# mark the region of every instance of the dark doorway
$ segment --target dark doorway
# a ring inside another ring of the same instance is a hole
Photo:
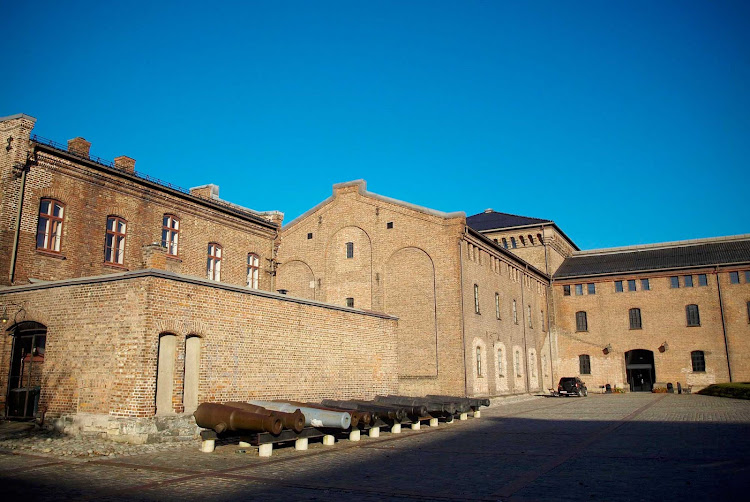
[[[18,419],[29,419],[35,417],[37,413],[42,380],[42,373],[45,353],[46,335],[47,331],[44,325],[34,322],[27,321],[18,324],[11,329],[11,334],[13,338],[12,345],[8,388],[6,404],[6,417]]]
[[[635,349],[625,353],[626,372],[631,392],[649,392],[653,389],[653,385],[656,380],[654,364],[654,355],[652,351],[641,349]]]

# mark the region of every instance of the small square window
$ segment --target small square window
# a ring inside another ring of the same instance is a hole
[[[615,292],[623,292],[623,281],[615,281]]]
[[[744,272],[745,279],[746,283],[750,283],[750,270],[748,270]]]
[[[581,284],[576,284],[575,287],[575,294],[578,295],[583,295],[583,285]]]
[[[312,239],[313,237],[313,233],[308,233],[307,235],[307,239]]]
[[[596,288],[595,283],[589,283],[587,284],[588,294],[591,295],[596,294]]]
[[[348,298],[346,298],[346,306],[352,308],[354,307],[354,298],[350,297]]]
[[[699,274],[698,276],[699,282],[698,280],[699,286],[707,286],[707,275],[705,274]]]
[[[671,276],[673,277],[670,277],[670,287],[673,288],[678,288],[680,287],[679,282],[679,277],[675,276]]]
[[[636,291],[636,280],[632,279],[634,280],[629,280],[627,281],[628,285],[628,291]]]
[[[649,279],[641,279],[641,288],[643,291],[647,291],[650,290],[650,283]]]
[[[387,229],[393,229],[393,222],[387,222]]]
[[[693,279],[692,275],[687,275],[683,277],[684,281],[684,287],[693,287]]]
[[[730,280],[731,284],[739,284],[739,272],[735,271],[734,272],[730,272]]]
[[[563,292],[564,296],[570,296],[571,294],[571,290],[570,285],[564,285],[563,288]]]

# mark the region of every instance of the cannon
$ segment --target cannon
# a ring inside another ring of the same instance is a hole
[[[323,406],[328,406],[351,410],[367,411],[371,413],[374,419],[380,418],[381,419],[403,421],[407,418],[407,412],[402,408],[392,405],[388,405],[384,403],[377,403],[369,401],[349,400],[350,401],[324,400],[322,402]]]
[[[386,403],[391,403],[403,405],[411,405],[413,406],[420,405],[425,407],[428,413],[433,414],[440,414],[451,415],[457,412],[464,412],[468,411],[468,405],[463,406],[459,403],[455,402],[446,402],[433,399],[422,398],[403,396],[376,396],[376,401]]]
[[[225,405],[251,412],[266,415],[274,415],[281,419],[283,428],[292,430],[298,433],[304,429],[305,425],[305,415],[298,409],[291,413],[271,410],[263,407],[243,402],[226,402]]]
[[[315,427],[322,427],[348,429],[351,424],[351,415],[346,412],[338,412],[306,407],[301,407],[283,402],[273,401],[268,401],[254,400],[249,403],[272,410],[291,413],[298,409],[305,415],[305,424]]]
[[[378,405],[383,405],[392,406],[404,409],[409,417],[422,417],[427,416],[430,412],[427,406],[421,403],[412,402],[408,402],[405,400],[390,400],[381,395],[374,398],[374,403]]]
[[[217,403],[201,403],[193,414],[199,427],[212,429],[218,433],[230,431],[268,432],[277,436],[283,430],[282,421],[278,416],[255,413]]]
[[[369,424],[371,420],[371,415],[366,412],[354,410],[346,410],[341,408],[329,407],[324,406],[319,403],[303,402],[288,400],[278,400],[281,402],[285,402],[292,405],[306,407],[322,410],[350,413],[351,417],[351,427],[356,427],[360,424],[365,425]]]
[[[461,397],[438,395],[428,395],[427,399],[444,400],[463,401],[468,402],[471,407],[477,409],[482,406],[490,406],[490,399],[486,398],[477,398]]]

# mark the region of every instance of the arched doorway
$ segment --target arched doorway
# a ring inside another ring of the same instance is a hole
[[[630,385],[631,392],[650,392],[656,379],[654,364],[654,355],[652,351],[643,349],[635,349],[625,353],[625,359],[627,379]]]
[[[45,354],[46,336],[47,331],[46,326],[36,322],[26,321],[17,324],[11,329],[12,343],[9,377],[6,405],[6,417],[17,419],[27,419],[34,418],[37,414],[43,374],[42,373]]]

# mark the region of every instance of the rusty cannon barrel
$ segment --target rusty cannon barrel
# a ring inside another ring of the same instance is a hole
[[[351,425],[351,415],[344,411],[340,412],[324,410],[307,407],[301,407],[278,401],[270,401],[254,400],[249,403],[272,410],[290,413],[298,409],[305,415],[305,424],[315,427],[319,427],[348,429]]]
[[[283,428],[292,430],[298,433],[304,429],[305,425],[305,415],[298,409],[291,413],[276,411],[259,406],[244,402],[226,402],[225,405],[251,412],[266,415],[274,415],[281,419]]]
[[[458,403],[452,402],[442,402],[438,400],[405,396],[395,396],[389,395],[387,396],[376,396],[376,401],[381,402],[398,403],[404,405],[421,405],[425,407],[428,413],[436,415],[444,414],[447,415],[451,415],[461,410],[462,406]],[[468,411],[468,406],[467,409],[463,411]]]
[[[374,419],[377,418],[391,420],[404,421],[407,417],[406,411],[402,408],[391,405],[387,405],[383,403],[377,403],[370,401],[348,400],[350,401],[324,400],[320,402],[326,406],[336,407],[346,409],[364,411],[370,412]]]
[[[212,429],[218,433],[230,431],[268,432],[277,436],[283,428],[281,419],[276,416],[255,413],[217,403],[201,403],[193,414],[199,427]]]
[[[473,408],[477,409],[482,406],[490,406],[490,399],[486,398],[478,398],[462,397],[439,395],[428,395],[427,397],[428,399],[445,400],[461,401],[466,402]]]

